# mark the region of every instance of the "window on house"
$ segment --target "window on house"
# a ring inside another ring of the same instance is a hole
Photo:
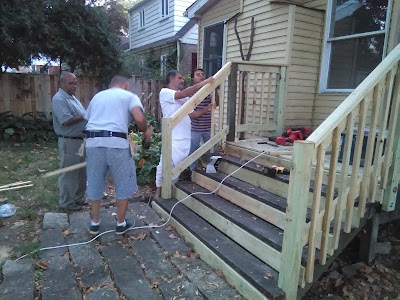
[[[203,36],[204,40],[203,47],[203,68],[207,77],[214,75],[222,66],[223,55],[224,33],[224,24],[223,22],[211,26],[205,27]]]
[[[145,64],[145,60],[143,59],[142,58],[139,62],[139,69],[140,75],[143,75],[144,73]]]
[[[167,65],[167,54],[163,54],[160,56],[161,76],[164,77],[166,76],[167,69],[166,71]]]
[[[387,31],[388,6],[391,0],[329,0],[328,5],[328,20],[323,62],[321,70],[321,90],[351,90],[358,86],[382,60],[384,54],[385,44],[385,38]]]
[[[163,18],[169,15],[169,0],[160,0],[161,2],[161,17]]]
[[[145,25],[145,11],[143,10],[139,12],[139,28],[143,28]]]

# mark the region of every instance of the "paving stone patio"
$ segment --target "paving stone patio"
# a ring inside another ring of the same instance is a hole
[[[240,299],[243,298],[214,271],[200,259],[171,226],[157,228],[132,230],[122,237],[111,233],[105,234],[89,244],[42,251],[38,260],[28,258],[17,261],[7,261],[3,268],[3,281],[0,286],[0,299],[6,300],[33,299],[51,300],[60,299],[85,299],[89,300],[106,299]],[[43,227],[40,237],[41,247],[56,246],[86,241],[92,239],[87,230],[89,216],[88,212],[77,212],[70,215],[59,213],[49,213],[44,216]],[[135,226],[162,224],[163,222],[155,211],[146,203],[137,202],[129,204],[128,219],[135,222]],[[101,231],[114,230],[116,223],[114,215],[116,207],[102,208],[101,214],[102,218]],[[41,270],[35,265],[38,261],[47,264],[47,270]]]

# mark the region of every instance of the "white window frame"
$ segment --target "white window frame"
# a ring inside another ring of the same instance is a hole
[[[163,18],[167,18],[170,14],[169,0],[160,0],[160,16],[163,20]]]
[[[167,71],[166,68],[166,62],[168,54],[161,54],[160,57],[160,71],[161,77],[165,77]]]
[[[140,11],[139,10],[138,17],[138,21],[139,29],[141,29],[145,27],[145,11],[144,9]]]
[[[386,56],[387,46],[388,32],[390,25],[390,21],[391,11],[393,0],[388,0],[388,4],[386,20],[385,29],[371,32],[367,32],[340,37],[336,37],[330,38],[329,35],[332,28],[333,4],[333,0],[328,0],[327,5],[326,18],[323,49],[322,56],[320,73],[319,90],[320,93],[334,92],[345,93],[350,93],[355,89],[333,89],[327,87],[328,82],[328,78],[330,63],[331,54],[332,42],[342,40],[348,40],[361,37],[368,36],[372,36],[383,33],[384,35],[383,55],[382,60]]]

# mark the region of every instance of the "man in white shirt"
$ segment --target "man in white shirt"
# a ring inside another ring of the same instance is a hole
[[[128,91],[128,79],[121,76],[115,76],[110,83],[109,88],[96,94],[91,101],[87,110],[85,117],[88,121],[86,128],[87,139],[86,144],[87,172],[88,181],[87,188],[87,196],[92,208],[91,221],[89,232],[95,235],[99,233],[100,218],[99,213],[107,172],[109,169],[114,180],[116,197],[117,210],[117,219],[116,234],[122,234],[132,226],[125,218],[128,205],[128,200],[137,190],[136,172],[134,163],[130,152],[130,148],[128,139],[128,123],[134,118],[139,130],[143,131],[144,139],[149,140],[152,135],[152,128],[147,123],[140,100],[136,95]]]
[[[205,85],[214,81],[213,76],[201,82],[187,88],[183,90],[184,84],[183,74],[178,71],[174,70],[173,71],[169,71],[166,77],[167,88],[161,89],[159,98],[162,111],[163,117],[169,117],[179,109],[182,105],[188,101],[193,94]],[[191,118],[198,118],[207,112],[211,110],[211,105],[201,110],[195,111],[184,117],[181,122],[174,127],[172,131],[172,166],[175,167],[186,158],[189,154],[191,146]],[[162,176],[162,156],[157,167],[156,180],[157,192],[156,190],[155,198],[159,198],[161,196]],[[178,179],[178,177],[172,179],[174,184]]]

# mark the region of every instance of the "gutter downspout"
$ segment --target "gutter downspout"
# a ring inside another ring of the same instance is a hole
[[[181,54],[180,56],[181,52],[181,42],[179,38],[177,41],[177,61],[176,59],[177,63],[177,70],[180,70],[180,58]]]

